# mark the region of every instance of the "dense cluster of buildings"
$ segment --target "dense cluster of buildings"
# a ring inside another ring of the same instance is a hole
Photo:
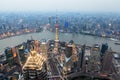
[[[119,25],[120,21],[120,15],[118,14],[108,14],[110,13],[102,14],[98,13],[100,14],[95,14],[89,13],[91,14],[81,13],[72,13],[68,12],[70,13],[58,13],[57,14],[59,18],[60,33],[61,32],[66,32],[79,33],[83,33],[98,36],[102,36],[111,37],[115,38],[120,39],[120,29]],[[26,28],[27,29],[30,30],[37,29],[37,31],[41,31],[44,25],[48,24],[48,23],[50,24],[48,28],[49,30],[54,31],[55,16],[54,16],[56,13],[39,13],[41,14],[33,13],[1,13],[0,16],[0,38],[3,38],[7,36],[10,37],[8,36],[16,35],[18,31],[21,31],[17,34],[21,33],[25,33]]]
[[[59,41],[56,45],[56,41],[52,40],[49,40],[47,43],[46,41],[28,40],[27,42],[19,45],[15,47],[9,47],[5,49],[5,54],[2,58],[1,56],[0,69],[0,79],[10,79],[29,80],[46,80],[53,79],[62,80],[60,79],[67,80],[65,79],[72,80],[77,80],[77,79],[81,80],[85,79],[90,80],[102,80],[100,79],[107,80],[118,80],[120,77],[119,72],[120,74],[120,57],[119,53],[115,52],[114,52],[109,48],[108,44],[104,44],[100,45],[96,44],[92,46],[82,45],[74,43],[72,40],[68,42],[63,42]],[[58,50],[55,49],[58,48]]]
[[[10,47],[6,48],[4,52],[6,54],[1,55],[0,70],[0,80],[9,79],[17,80],[15,79],[22,80],[68,80],[84,80],[82,79],[89,80],[118,80],[120,77],[120,57],[119,53],[115,52],[112,51],[109,47],[107,43],[106,44],[102,44],[100,45],[96,44],[92,46],[83,45],[74,43],[73,39],[68,42],[63,42],[59,41],[59,25],[58,18],[56,15],[55,22],[55,40],[46,40],[40,41],[31,39],[26,42],[21,44],[14,47]]]

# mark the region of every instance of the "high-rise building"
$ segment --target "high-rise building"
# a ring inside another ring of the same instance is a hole
[[[9,66],[12,67],[14,63],[14,58],[12,53],[12,49],[8,47],[8,48],[5,49],[6,59],[8,63]]]
[[[79,55],[80,67],[81,68],[83,68],[84,61],[85,49],[85,45],[83,45],[82,48],[81,53]]]
[[[101,51],[101,55],[105,54],[105,53],[108,48],[108,44],[106,43],[107,44],[102,44]]]
[[[15,48],[12,48],[8,47],[8,49],[7,47],[5,51],[6,57],[6,61],[7,59],[8,65],[11,67],[15,65],[13,64],[19,63],[18,56],[17,52]]]
[[[68,59],[71,55],[72,57],[72,47],[68,45],[67,47],[66,45],[65,54]]]
[[[45,66],[45,64],[44,64],[46,60],[46,59],[43,55],[39,54],[35,51],[34,50],[30,52],[30,54],[27,59],[26,62],[22,68],[23,70],[24,79],[27,80],[47,80],[47,76],[46,69],[42,66]]]
[[[112,61],[113,57],[113,53],[112,52],[108,52],[108,50],[103,57],[103,59],[101,69],[101,73],[105,74],[106,75],[114,72],[112,71],[114,70],[112,65],[113,65]]]

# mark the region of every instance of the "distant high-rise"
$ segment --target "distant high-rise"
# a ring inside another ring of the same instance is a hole
[[[50,17],[49,15],[49,23],[51,26],[52,20],[51,22],[52,18],[51,15]]]
[[[6,27],[4,23],[2,26],[2,29],[6,30]]]

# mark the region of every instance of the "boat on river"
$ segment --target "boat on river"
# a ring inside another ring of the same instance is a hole
[[[111,41],[119,41],[119,40],[114,38],[110,38]]]
[[[120,45],[120,42],[116,42],[113,44]]]

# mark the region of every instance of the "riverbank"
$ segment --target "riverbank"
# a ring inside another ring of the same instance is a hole
[[[73,40],[75,43],[80,44],[85,44],[89,46],[94,45],[92,44],[97,44],[108,43],[109,47],[111,47],[113,51],[118,52],[120,52],[120,45],[115,45],[115,43],[114,45],[115,41],[113,41],[107,38],[93,36],[85,35],[81,34],[73,35],[73,33],[59,33],[59,39],[60,41],[64,41],[69,42],[67,41]],[[1,44],[0,48],[0,52],[1,51],[5,50],[3,49],[9,46],[15,46],[28,40],[29,39],[31,39],[31,35],[33,39],[38,40],[44,39],[48,40],[49,39],[53,39],[54,41],[55,37],[55,33],[54,32],[46,31],[47,32],[43,32],[35,33],[37,32],[33,33],[25,34],[24,36],[24,34],[17,36],[15,36],[7,38],[0,40],[0,46]]]
[[[79,33],[67,32],[61,32],[59,33],[64,33],[77,34],[78,35],[79,34],[92,36],[105,38],[111,38],[116,39],[120,41],[120,40],[114,37],[110,36],[103,35],[99,35],[88,32],[82,32],[82,31]],[[0,39],[0,40],[12,37],[17,36],[28,34],[35,33],[40,33],[37,31],[30,31],[29,29],[29,32],[22,32],[24,33],[21,32],[20,34],[16,34],[14,35],[8,36],[1,38]],[[40,30],[40,32],[41,32],[41,31]],[[50,32],[51,32],[51,31],[50,30]],[[53,31],[53,33],[54,33],[54,32]]]

